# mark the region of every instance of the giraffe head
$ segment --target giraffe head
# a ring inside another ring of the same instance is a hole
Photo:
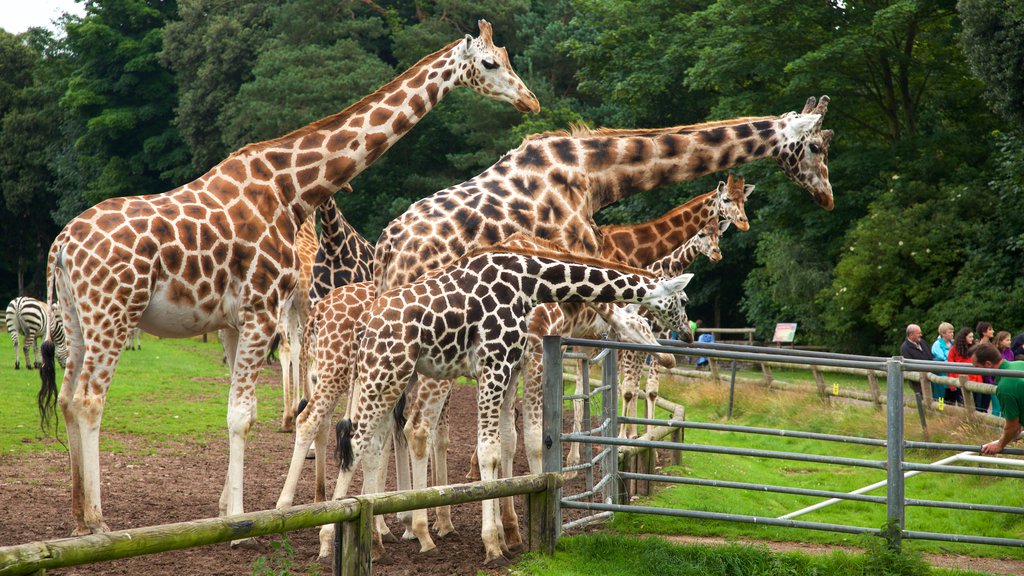
[[[718,262],[722,259],[722,255],[719,244],[720,235],[728,228],[732,221],[728,220],[711,221],[692,238],[697,250],[713,262]]]
[[[817,101],[813,96],[808,99],[801,113],[790,112],[782,116],[783,128],[780,132],[781,140],[778,145],[776,159],[780,167],[789,178],[808,191],[819,206],[830,211],[834,208],[834,203],[827,165],[827,159],[830,140],[833,134],[831,130],[821,130],[821,126],[829,101],[829,96],[823,96]]]
[[[736,224],[737,228],[743,231],[749,230],[749,223],[745,211],[745,202],[754,189],[754,185],[745,185],[743,175],[736,178],[730,173],[727,182],[719,182],[716,193],[716,208],[718,217]]]
[[[654,345],[658,345],[651,326],[650,322],[639,313],[639,305],[630,305],[624,306],[595,307],[612,329],[612,338],[622,341]],[[654,355],[659,364],[667,368],[675,367],[675,357],[671,354],[658,353]]]
[[[539,112],[540,104],[535,96],[513,70],[506,51],[504,47],[498,47],[493,44],[491,24],[485,20],[479,20],[480,35],[475,39],[468,35],[463,40],[457,53],[465,65],[457,84],[464,85],[485,96],[513,104],[520,112]]]
[[[688,273],[672,278],[659,281],[657,287],[646,295],[640,303],[649,310],[663,327],[678,332],[684,341],[691,342],[693,337],[685,309],[688,299],[684,289],[694,275]]]

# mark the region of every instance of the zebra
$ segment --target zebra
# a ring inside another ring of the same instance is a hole
[[[50,313],[46,315],[46,304],[31,297],[18,297],[11,301],[6,310],[6,326],[14,346],[15,362],[15,369],[20,369],[20,360],[18,352],[20,335],[24,335],[22,346],[27,368],[40,368],[37,337],[46,336],[42,328],[49,323],[52,339],[57,351],[57,358],[62,367],[66,366],[67,352],[63,323],[59,308],[55,303]],[[32,349],[31,359],[29,353],[30,345]]]
[[[141,350],[141,336],[142,330],[138,326],[129,330],[125,343],[125,349],[134,351],[135,349]],[[58,345],[55,337],[55,345]]]
[[[15,369],[20,369],[19,346],[19,339],[23,334],[24,338],[22,348],[24,353],[26,368],[39,368],[41,364],[37,360],[38,356],[38,348],[37,337],[44,336],[43,328],[46,324],[47,317],[45,303],[30,297],[18,297],[10,302],[6,310],[6,326],[11,338],[14,347]],[[32,349],[31,360],[29,353],[30,345]]]

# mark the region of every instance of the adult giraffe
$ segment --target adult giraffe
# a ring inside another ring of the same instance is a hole
[[[464,85],[486,96],[511,103],[523,111],[539,111],[538,101],[511,68],[505,49],[494,46],[490,25],[481,19],[479,38],[465,37],[424,58],[389,83],[340,112],[281,137],[246,146],[196,180],[165,194],[109,199],[75,217],[58,236],[49,253],[47,299],[60,299],[71,353],[58,400],[68,429],[72,466],[72,507],[76,522],[75,535],[107,531],[101,510],[98,437],[105,398],[127,331],[138,324],[149,333],[167,337],[186,337],[228,327],[226,346],[232,377],[228,409],[230,458],[219,510],[225,515],[243,512],[242,484],[245,436],[255,419],[254,383],[277,325],[279,307],[295,287],[298,275],[294,244],[297,229],[312,211],[385,152],[453,89]],[[52,360],[43,367],[39,406],[44,427],[55,414],[56,386]]]

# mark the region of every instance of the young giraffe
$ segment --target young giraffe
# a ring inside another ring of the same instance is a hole
[[[430,273],[415,282],[378,295],[367,312],[365,330],[360,339],[356,363],[356,383],[346,419],[339,424],[339,451],[342,462],[334,498],[346,495],[354,467],[365,454],[364,493],[378,488],[372,484],[384,431],[380,425],[400,397],[415,372],[437,379],[469,374],[478,380],[478,454],[483,480],[495,479],[502,453],[500,443],[514,439],[511,399],[525,341],[527,313],[540,302],[636,302],[644,304],[661,320],[674,326],[681,321],[681,287],[690,277],[653,283],[637,270],[621,266],[609,270],[601,260],[542,250],[530,251],[501,246],[490,252],[472,254],[447,267]],[[502,560],[501,532],[494,502],[483,503],[482,532],[488,564]],[[321,531],[321,553],[329,547],[328,530]],[[425,525],[425,512],[414,513],[413,525]]]
[[[325,450],[319,447],[326,439],[323,434],[338,401],[350,388],[360,315],[376,296],[373,287],[364,282],[336,288],[314,306],[307,324],[301,362],[303,368],[308,367],[314,355],[318,369],[318,380],[308,404],[298,419],[296,441],[287,479],[277,504],[278,508],[291,507],[306,451],[312,441],[317,448],[313,451],[321,456]],[[413,448],[415,488],[426,487],[427,437],[434,437],[434,485],[447,485],[446,453],[448,438],[445,428],[447,421],[440,418],[450,390],[425,391],[417,396],[417,404],[428,398],[439,400],[437,405],[418,406],[410,411],[414,416],[405,426],[404,434]],[[590,308],[603,317],[609,328],[615,331],[620,339],[647,344],[656,344],[649,322],[634,311],[607,304],[588,304],[572,303],[563,306]],[[527,238],[517,235],[502,244],[502,247],[559,249],[551,244],[535,238]],[[454,531],[448,507],[437,508],[436,532],[442,537]],[[414,532],[411,515],[407,523],[409,536],[421,539],[421,552],[433,549],[434,545],[423,525]],[[325,481],[319,455],[315,483],[317,500],[322,499]],[[666,366],[674,366],[674,358],[668,354],[658,357]],[[382,531],[387,525],[377,524]],[[510,524],[519,527],[517,521]]]
[[[241,514],[245,437],[255,420],[255,381],[276,328],[279,308],[299,281],[294,244],[295,232],[312,211],[384,153],[454,88],[465,86],[494,99],[509,102],[525,112],[540,109],[535,97],[511,69],[505,49],[494,46],[490,25],[481,19],[479,38],[465,37],[428,56],[389,83],[340,112],[281,137],[244,147],[195,181],[164,194],[108,199],[73,219],[58,236],[49,253],[47,299],[60,298],[71,354],[58,400],[67,425],[72,464],[72,508],[76,521],[75,535],[107,531],[100,504],[99,433],[104,401],[127,330],[137,325],[160,337],[184,337],[230,327],[226,345],[232,376],[228,410],[230,457],[219,509],[224,514]],[[52,359],[43,367],[39,406],[44,427],[54,415],[57,394]]]
[[[303,384],[298,375],[298,360],[301,344],[302,330],[309,312],[310,301],[309,296],[314,260],[319,248],[319,243],[316,233],[314,216],[310,215],[301,225],[295,237],[295,251],[299,266],[296,287],[281,307],[278,329],[281,336],[280,347],[280,357],[282,373],[283,406],[280,432],[290,432],[294,430],[294,421],[300,400],[303,396]]]
[[[705,228],[671,253],[646,268],[658,277],[667,278],[684,273],[701,253],[713,262],[721,261],[722,255],[719,244],[720,237],[733,222],[727,218],[717,222],[708,222]],[[619,370],[623,376],[620,392],[623,415],[635,417],[641,372],[646,363],[647,353],[622,350],[619,354]],[[654,408],[659,392],[660,374],[657,366],[652,364],[649,369],[646,388],[645,417],[654,418]],[[636,425],[631,424],[620,427],[620,437],[627,437],[631,438],[636,436]],[[655,324],[657,338],[669,339],[671,330]]]

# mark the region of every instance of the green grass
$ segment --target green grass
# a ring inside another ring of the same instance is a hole
[[[756,426],[879,438],[885,438],[885,414],[863,404],[837,403],[830,407],[812,395],[771,392],[746,386],[737,392],[732,423]],[[883,470],[843,467],[784,460],[683,452],[683,465],[662,471],[673,475],[829,490],[851,491],[886,478]],[[644,502],[651,506],[776,517],[816,503],[819,498],[718,488],[675,486],[661,490]],[[856,544],[859,537],[816,531],[647,515],[616,514],[613,526],[622,532],[700,535],[807,541],[837,544]],[[906,496],[910,498],[1024,506],[1024,494],[1017,479],[925,473],[906,480]],[[1007,514],[909,507],[906,514],[908,530],[1024,538],[1024,519]],[[886,459],[884,449],[837,443],[757,435],[687,430],[685,442],[880,460]],[[686,406],[688,421],[726,422],[727,386],[687,384],[667,379],[662,384],[662,394]],[[802,520],[878,528],[885,524],[885,505],[844,502],[798,517]],[[976,444],[997,437],[998,429],[969,427],[952,418],[930,420],[934,441]],[[966,555],[1024,557],[1024,551],[1013,548],[918,541],[906,541],[907,549],[939,553],[949,550]],[[907,460],[930,463],[951,454],[946,452],[907,451]],[[916,421],[907,414],[906,429],[907,439],[920,439]],[[884,496],[884,488],[870,494]]]
[[[205,344],[196,339],[160,339],[146,335],[142,351],[126,351],[122,355],[107,395],[101,433],[101,449],[105,451],[124,451],[124,446],[117,440],[120,434],[144,438],[148,451],[154,451],[169,443],[206,441],[214,434],[225,434],[229,375],[226,365],[221,363],[221,347],[215,337]],[[38,370],[14,370],[10,362],[0,366],[0,387],[5,401],[0,406],[0,454],[52,449],[52,443],[45,440],[40,428],[36,399],[40,385]],[[275,421],[280,417],[281,403],[280,386],[257,386],[259,405],[258,415],[261,421]],[[58,364],[57,379],[60,386],[63,373]],[[62,440],[66,437],[62,426],[60,434]],[[54,438],[51,431],[45,438]]]
[[[761,547],[733,544],[718,546],[672,544],[661,539],[628,537],[606,534],[589,534],[580,536],[561,538],[556,556],[530,555],[513,567],[510,573],[543,576],[563,576],[600,574],[604,576],[878,576],[965,576],[981,573],[931,568],[918,557],[911,554],[895,555],[876,544],[869,553],[855,554],[836,552],[821,557],[797,553],[776,553]]]

